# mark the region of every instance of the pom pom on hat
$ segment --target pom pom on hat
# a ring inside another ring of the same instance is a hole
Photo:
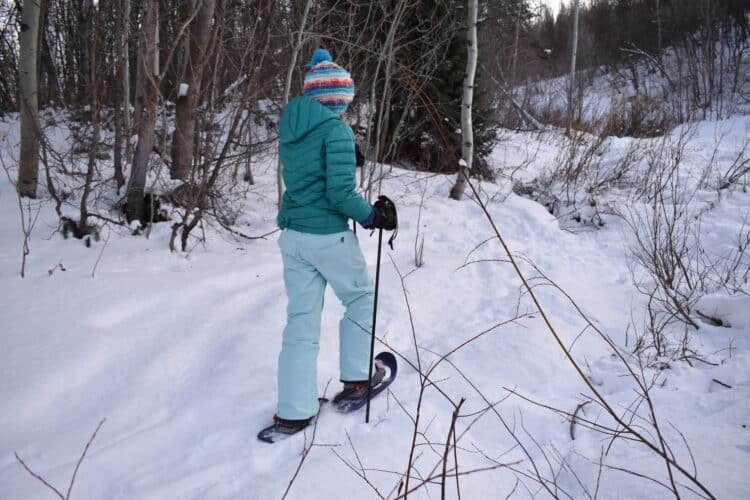
[[[330,54],[327,50],[320,48],[315,50],[307,67],[309,68],[304,79],[303,94],[316,100],[338,115],[344,112],[353,99],[355,92],[354,84],[350,74],[343,68],[333,62]]]
[[[332,58],[330,54],[326,49],[319,48],[314,51],[310,60],[306,65],[307,69],[321,62],[328,61],[332,61]]]

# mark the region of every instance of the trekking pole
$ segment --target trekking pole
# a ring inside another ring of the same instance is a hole
[[[366,415],[365,423],[369,423],[371,388],[371,382],[373,374],[373,366],[374,350],[376,326],[377,312],[379,281],[381,256],[383,229],[379,228],[378,247],[374,296],[373,312],[371,344],[370,349],[370,358],[367,394]]]

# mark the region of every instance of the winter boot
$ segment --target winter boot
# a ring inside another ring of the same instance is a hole
[[[366,379],[363,381],[358,381],[344,382],[344,389],[334,397],[334,402],[338,402],[345,399],[357,399],[366,396],[368,388]],[[374,388],[382,382],[386,374],[386,370],[379,361],[375,361],[375,372],[372,377],[370,383],[370,387]]]
[[[284,419],[274,415],[274,431],[285,434],[294,434],[306,428],[310,424],[314,417],[310,417],[306,419],[294,420]]]

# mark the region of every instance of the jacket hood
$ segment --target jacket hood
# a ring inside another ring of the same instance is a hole
[[[279,125],[279,137],[282,142],[293,142],[304,138],[308,133],[316,128],[321,124],[330,120],[334,120],[339,119],[339,116],[318,102],[311,98],[303,96],[299,96],[292,99],[285,108],[282,113]]]

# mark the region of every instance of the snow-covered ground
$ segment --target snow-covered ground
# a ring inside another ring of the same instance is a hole
[[[313,432],[269,446],[254,437],[274,414],[276,362],[285,315],[285,295],[276,234],[248,242],[208,226],[205,243],[192,242],[189,253],[169,253],[169,224],[157,224],[149,236],[131,236],[126,228],[110,226],[89,249],[76,239],[63,240],[52,205],[42,207],[31,238],[25,278],[19,276],[23,238],[15,189],[0,171],[0,343],[0,499],[52,499],[52,493],[25,471],[13,453],[64,494],[84,447],[99,422],[106,418],[78,471],[71,499],[262,499],[283,497]],[[459,450],[448,459],[447,498],[458,498],[456,480],[449,476],[457,458],[462,498],[547,497],[534,478],[535,467],[558,497],[670,498],[666,463],[645,446],[576,425],[572,440],[570,419],[521,397],[571,413],[591,394],[546,327],[498,243],[480,205],[470,197],[458,203],[447,198],[453,178],[392,169],[382,189],[399,205],[400,228],[394,251],[384,247],[377,331],[390,350],[400,353],[400,373],[389,394],[374,399],[370,424],[364,424],[364,413],[340,416],[324,406],[310,452],[288,491],[288,498],[360,499],[397,496],[409,459],[420,392],[419,362],[425,372],[433,362],[475,336],[514,317],[455,352],[432,373],[420,407],[410,489],[437,473],[433,483],[414,492],[412,499],[440,496],[440,466],[455,404],[465,397],[456,426]],[[631,351],[635,328],[642,328],[646,299],[634,287],[628,262],[628,227],[621,217],[606,214],[599,230],[570,231],[537,202],[514,194],[512,180],[501,177],[497,184],[482,183],[481,198],[528,279],[539,276],[524,259],[531,261],[575,301],[537,279],[531,283],[552,324],[598,391],[628,419],[656,443],[644,404],[631,409],[636,386],[606,344],[587,325],[577,308],[627,353]],[[724,319],[727,328],[705,324],[690,332],[692,348],[710,363],[667,360],[644,368],[645,378],[658,377],[651,391],[662,434],[678,462],[720,499],[744,499],[750,491],[750,296],[717,294],[700,302],[704,313]],[[548,131],[540,135],[507,133],[491,159],[497,169],[528,181],[544,173],[559,157],[560,134]],[[737,187],[712,200],[705,244],[717,252],[733,245],[750,212],[750,194]],[[273,159],[256,165],[255,180],[238,227],[246,234],[262,235],[275,228],[275,176]],[[720,128],[729,130],[716,162],[726,167],[749,130],[747,116],[724,122],[701,123],[687,148],[686,164],[699,173]],[[318,383],[321,395],[338,391],[337,324],[343,309],[330,291],[324,308]],[[18,145],[14,121],[0,122],[1,153],[10,166]],[[360,243],[374,276],[378,239],[359,229]],[[612,139],[602,159],[613,162],[627,149],[627,139]],[[578,417],[613,424],[592,402],[579,410]],[[697,498],[696,487],[673,470],[683,498]],[[424,265],[415,269],[415,240],[424,235]]]

